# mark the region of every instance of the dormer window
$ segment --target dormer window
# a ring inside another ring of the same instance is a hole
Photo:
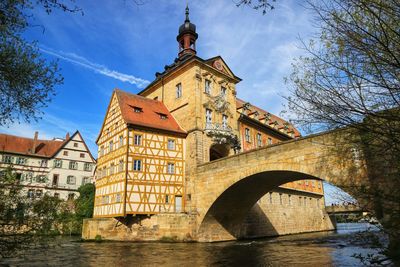
[[[133,108],[135,113],[139,113],[143,112],[143,109],[139,107],[134,106]]]
[[[164,120],[167,119],[167,115],[162,113],[158,113],[160,117],[160,119]]]

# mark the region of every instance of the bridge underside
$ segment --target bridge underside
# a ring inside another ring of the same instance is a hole
[[[252,221],[268,225],[269,220],[256,204],[260,198],[269,192],[288,182],[306,179],[315,179],[317,178],[302,173],[283,171],[270,171],[251,176],[236,183],[223,192],[212,205],[205,216],[198,230],[198,240],[204,242],[225,241],[238,239],[260,237],[268,235],[272,235],[273,230],[266,234],[261,231],[249,236],[249,231],[244,226],[246,217],[253,216]],[[320,225],[309,231],[333,230],[333,226],[330,221],[328,214],[319,214]],[[301,219],[302,207],[298,207],[298,215],[291,218],[282,218],[282,220],[290,220],[295,221]],[[275,230],[276,235],[280,235],[279,231]],[[292,213],[296,215],[296,210]],[[295,230],[291,233],[297,232]]]

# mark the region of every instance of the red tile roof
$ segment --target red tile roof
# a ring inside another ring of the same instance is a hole
[[[256,106],[252,105],[250,105],[250,110],[248,114],[249,115],[257,111],[260,116],[259,120],[260,119],[264,118],[263,114],[270,114],[270,116],[269,123],[273,123],[276,121],[278,124],[278,128],[283,128],[285,123],[288,123],[288,128],[290,133],[291,131],[289,130],[293,130],[295,137],[301,136],[300,132],[296,129],[293,125],[279,117],[264,110]],[[247,102],[238,98],[236,100],[236,108],[240,108],[244,106],[243,105],[247,103]]]
[[[121,111],[125,123],[136,126],[146,127],[154,129],[158,129],[174,133],[176,134],[187,135],[186,131],[182,129],[167,108],[162,102],[126,92],[116,89],[115,92],[117,96]],[[134,108],[141,108],[141,112],[135,112]],[[166,115],[167,117],[163,120],[160,115]]]
[[[0,152],[7,152],[16,154],[29,155],[33,155],[45,157],[52,157],[63,145],[67,141],[55,140],[45,140],[37,139],[35,146],[35,151],[31,151],[33,150],[34,139],[5,134],[0,134]]]

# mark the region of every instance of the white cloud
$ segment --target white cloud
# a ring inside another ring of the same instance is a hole
[[[81,56],[72,53],[60,51],[56,51],[52,49],[46,47],[46,48],[41,47],[40,50],[43,52],[61,59],[83,67],[91,70],[97,73],[125,82],[136,85],[139,88],[144,88],[150,82],[146,80],[141,78],[131,75],[118,72],[119,71],[111,70],[103,65],[91,62],[87,59]]]

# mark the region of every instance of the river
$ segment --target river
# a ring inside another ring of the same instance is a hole
[[[371,225],[359,223],[338,224],[338,230],[334,232],[325,232],[291,235],[273,238],[229,242],[209,243],[161,243],[151,242],[141,243],[119,242],[79,242],[77,238],[52,238],[46,248],[34,248],[23,251],[18,257],[3,259],[0,266],[180,266],[188,266],[192,267],[201,266],[329,266],[363,266],[361,262],[353,256],[357,252],[365,256],[369,254],[377,254],[378,249],[368,248],[363,241],[358,241],[359,232],[371,227]]]

